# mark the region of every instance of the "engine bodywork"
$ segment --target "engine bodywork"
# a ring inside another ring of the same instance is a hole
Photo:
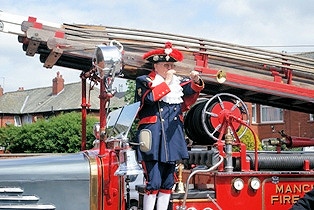
[[[17,207],[14,209],[23,209],[31,206],[35,209],[70,209],[85,210],[90,208],[90,186],[91,182],[90,167],[90,162],[84,153],[78,153],[74,154],[69,154],[29,157],[0,160],[0,189],[1,193],[0,210],[9,205]]]

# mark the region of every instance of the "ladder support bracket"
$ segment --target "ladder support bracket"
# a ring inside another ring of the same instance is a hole
[[[44,64],[44,67],[48,68],[52,68],[56,63],[61,56],[63,52],[63,50],[59,48],[54,48],[50,53],[46,60]]]

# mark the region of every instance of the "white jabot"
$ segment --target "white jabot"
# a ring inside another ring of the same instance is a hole
[[[183,89],[180,85],[180,81],[178,77],[174,75],[173,76],[171,81],[168,85],[171,91],[161,99],[163,101],[170,104],[179,104],[183,102],[182,95],[183,97]],[[163,82],[164,82],[164,78],[158,74],[156,74],[155,78],[152,82],[152,87],[154,87],[158,85]]]

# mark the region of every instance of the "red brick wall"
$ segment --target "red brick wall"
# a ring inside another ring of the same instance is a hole
[[[310,114],[288,110],[284,110],[283,119],[284,117],[284,122],[282,123],[260,123],[260,109],[258,105],[256,108],[256,119],[257,123],[251,123],[251,126],[254,131],[258,136],[260,140],[261,140],[265,138],[275,138],[280,137],[277,131],[284,130],[286,134],[293,136],[298,136],[305,137],[314,138],[314,121],[309,121],[310,119]],[[247,104],[250,115],[252,118],[252,105],[248,103],[249,104]],[[275,133],[273,133],[271,128],[272,124],[275,128]]]
[[[4,127],[8,124],[14,125],[14,116],[12,116],[0,115],[0,127]]]

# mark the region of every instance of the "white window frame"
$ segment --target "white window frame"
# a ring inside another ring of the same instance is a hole
[[[253,123],[257,123],[257,119],[256,121],[257,117],[257,113],[256,108],[257,110],[257,105],[256,104],[252,104],[252,113],[251,122]]]
[[[309,114],[309,121],[314,121],[314,114]]]
[[[21,117],[17,115],[15,115],[14,118],[14,125],[17,126],[22,126],[22,124]]]
[[[283,109],[269,106],[263,105],[260,106],[260,111],[261,115],[260,117],[261,123],[280,123],[284,122],[284,118],[283,113],[284,115]],[[264,116],[265,108],[268,113],[269,111],[268,118],[273,118],[271,119],[265,119],[265,114]]]

